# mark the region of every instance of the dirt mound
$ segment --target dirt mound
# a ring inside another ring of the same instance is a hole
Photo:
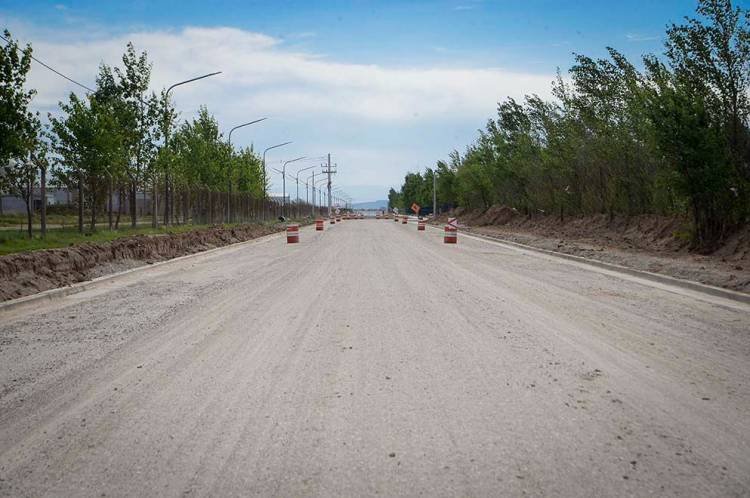
[[[151,236],[141,235],[126,237],[105,243],[97,244],[86,243],[66,248],[54,249],[15,254],[0,257],[0,301],[16,298],[90,279],[120,269],[173,258],[259,237],[283,230],[283,225],[265,225],[250,224],[227,228],[220,226],[180,233]]]
[[[516,217],[504,226],[529,232],[566,239],[587,241],[605,245],[613,245],[621,248],[677,252],[686,252],[689,247],[689,224],[685,219],[652,215],[644,215],[629,217],[611,217],[601,214],[589,216],[568,218],[562,223],[557,216]]]
[[[480,215],[476,216],[474,220],[474,224],[479,225],[504,225],[508,223],[519,215],[518,211],[516,209],[500,205],[494,205]]]
[[[636,249],[687,252],[689,248],[689,223],[682,218],[651,215],[644,215],[628,217],[618,216],[612,217],[603,214],[566,218],[562,223],[557,215],[545,215],[527,216],[508,206],[496,205],[486,210],[456,210],[449,216],[456,216],[461,224],[470,227],[497,227],[556,238],[594,242],[598,244],[615,246],[627,249]],[[738,247],[742,244],[743,237],[733,243]]]
[[[557,215],[542,215],[526,216],[509,207],[494,206],[486,210],[458,210],[442,215],[438,220],[452,216],[458,217],[460,225],[473,232],[541,248],[585,257],[629,267],[742,291],[750,293],[750,225],[731,235],[720,248],[711,254],[698,254],[690,251],[690,222],[684,218],[649,215],[626,217],[620,216],[596,215],[565,218],[562,222]]]

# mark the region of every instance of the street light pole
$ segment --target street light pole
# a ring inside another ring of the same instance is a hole
[[[168,110],[169,94],[175,87],[220,74],[222,71],[217,71],[176,83],[167,88],[164,95],[164,108],[163,117],[164,127],[163,131],[164,135],[164,150],[167,151],[169,138],[170,122],[170,114]],[[172,208],[169,195],[170,189],[169,169],[167,165],[165,172],[165,199],[164,224],[168,226],[170,223],[170,215]],[[158,205],[157,198],[157,190],[156,181],[154,181],[153,196],[153,216],[152,225],[155,229],[158,225],[157,214]]]
[[[283,188],[282,197],[282,217],[285,216],[286,205],[285,186],[285,176],[286,176],[285,172],[287,164],[301,160],[306,158],[306,156],[303,156],[283,162],[282,173]]]
[[[312,174],[305,182],[306,190],[306,203],[310,206],[310,198],[309,196],[310,184],[312,184],[312,214],[314,217],[315,213],[315,170]]]
[[[290,141],[278,144],[269,147],[264,150],[262,163],[263,169],[263,198],[264,202],[263,217],[265,220],[265,203],[267,199],[267,194],[266,190],[267,184],[266,161],[266,154],[269,150],[284,146],[293,143]]]
[[[301,172],[315,168],[315,165],[303,168],[297,170],[295,177],[297,190],[296,193],[296,198],[298,209],[298,213],[299,211],[299,175]]]
[[[231,179],[230,175],[231,171],[231,165],[227,164],[227,179],[228,183],[227,204],[227,209],[226,207],[227,215],[227,222],[231,222],[231,212],[230,208],[231,202]],[[238,125],[230,129],[228,136],[228,143],[230,151],[230,157],[231,159],[232,149],[231,138],[234,131],[240,128],[264,121],[264,120],[269,119],[265,117]]]

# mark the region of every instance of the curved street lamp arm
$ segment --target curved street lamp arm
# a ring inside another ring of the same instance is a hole
[[[286,142],[274,145],[269,147],[264,150],[264,156],[266,152],[270,150],[293,143],[292,141],[287,141],[289,142]]]
[[[174,84],[169,87],[168,88],[165,93],[166,94],[168,95],[171,90],[176,87],[185,84],[202,79],[223,73],[220,71],[216,71],[218,72],[214,72],[193,78],[183,81]]]
[[[265,117],[263,118],[257,119],[249,122],[238,125],[234,127],[229,131],[228,137],[228,141],[231,145],[231,138],[232,134],[236,129],[240,128],[260,122],[265,120],[269,118]]]

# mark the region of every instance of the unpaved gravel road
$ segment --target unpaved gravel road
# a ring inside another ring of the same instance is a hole
[[[705,496],[750,495],[750,306],[613,274],[579,264],[461,236],[457,246],[443,245],[440,232],[385,220],[346,221],[321,232],[303,228],[300,245],[289,245],[278,235],[128,275],[58,300],[0,315],[0,494],[10,496],[233,496],[368,495],[485,496],[492,495],[625,496],[630,495]]]

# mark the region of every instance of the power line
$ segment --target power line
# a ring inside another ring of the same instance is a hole
[[[58,75],[67,80],[93,93],[96,91],[76,81],[62,73],[53,68],[47,64],[38,59],[31,54],[31,59]],[[5,36],[0,35],[0,38],[10,45],[11,41],[4,37]]]

